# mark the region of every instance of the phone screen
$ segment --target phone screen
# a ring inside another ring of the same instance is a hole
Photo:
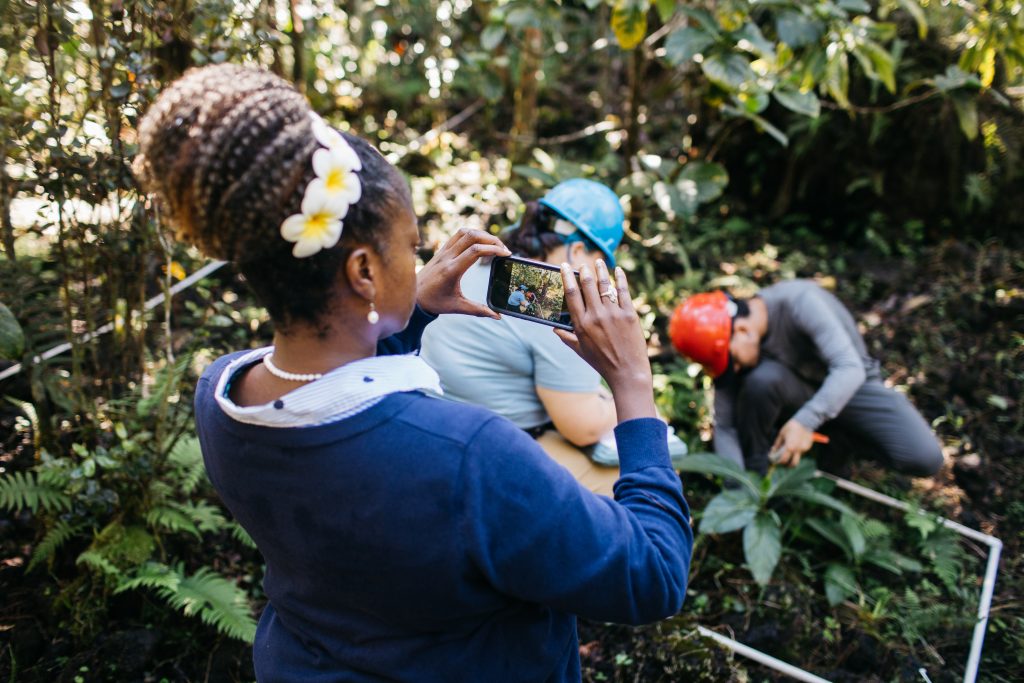
[[[572,323],[565,304],[564,289],[559,268],[549,264],[516,257],[502,257],[492,261],[487,297],[489,307],[501,313],[568,330],[572,330]]]

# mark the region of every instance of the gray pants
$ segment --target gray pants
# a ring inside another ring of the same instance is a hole
[[[885,387],[878,378],[866,380],[836,417],[822,425],[821,431],[832,434],[837,430],[864,444],[868,455],[901,472],[916,476],[932,476],[943,464],[940,444],[925,420],[904,395]],[[768,469],[768,453],[781,427],[818,389],[806,382],[781,363],[765,359],[742,378],[736,408],[736,424],[747,467],[763,473]]]

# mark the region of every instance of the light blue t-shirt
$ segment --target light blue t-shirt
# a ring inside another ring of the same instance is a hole
[[[521,290],[515,290],[509,297],[507,302],[509,306],[520,306],[527,299]]]
[[[499,320],[462,315],[443,315],[427,326],[422,338],[421,356],[439,373],[446,398],[487,407],[525,430],[551,421],[536,393],[536,386],[558,391],[581,393],[595,392],[600,388],[601,376],[557,337],[552,327],[507,316]],[[485,303],[490,263],[473,265],[460,282],[465,296],[474,301]]]

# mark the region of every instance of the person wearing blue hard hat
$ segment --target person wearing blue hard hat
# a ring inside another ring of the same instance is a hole
[[[620,244],[624,234],[623,225],[625,217],[617,196],[606,186],[591,180],[576,178],[559,183],[538,201],[537,205],[554,215],[539,215],[536,221],[541,224],[547,223],[549,230],[562,238],[566,248],[567,256],[571,256],[571,244],[583,244],[588,253],[599,252],[611,269],[616,265],[614,252]],[[520,228],[525,227],[525,216]],[[539,224],[538,229],[543,232],[543,226]]]
[[[509,316],[496,321],[444,315],[424,332],[421,354],[438,373],[447,398],[488,407],[536,437],[552,427],[576,447],[586,447],[596,463],[611,465],[618,464],[612,431],[617,420],[610,394],[603,388],[600,377],[552,332],[551,328]],[[585,264],[593,271],[599,258],[613,269],[616,263],[615,252],[624,237],[624,213],[617,196],[609,187],[592,180],[576,178],[559,183],[538,200],[527,203],[521,221],[502,232],[501,239],[515,255],[557,265],[566,262],[576,271]],[[484,302],[490,265],[481,264],[471,268],[461,282],[463,293],[469,298]],[[675,439],[675,453],[685,452],[685,444]]]

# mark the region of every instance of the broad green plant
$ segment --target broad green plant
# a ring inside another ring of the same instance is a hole
[[[728,488],[714,497],[702,511],[699,531],[703,534],[721,534],[742,531],[744,554],[747,565],[756,582],[763,586],[768,584],[782,556],[784,531],[791,519],[787,511],[794,502],[808,502],[819,508],[831,509],[849,517],[855,516],[853,510],[827,492],[831,482],[815,478],[816,467],[813,459],[805,458],[794,468],[774,468],[764,477],[752,471],[745,471],[735,464],[717,455],[704,453],[691,456],[681,462],[680,471],[721,476],[735,484],[735,488]]]

